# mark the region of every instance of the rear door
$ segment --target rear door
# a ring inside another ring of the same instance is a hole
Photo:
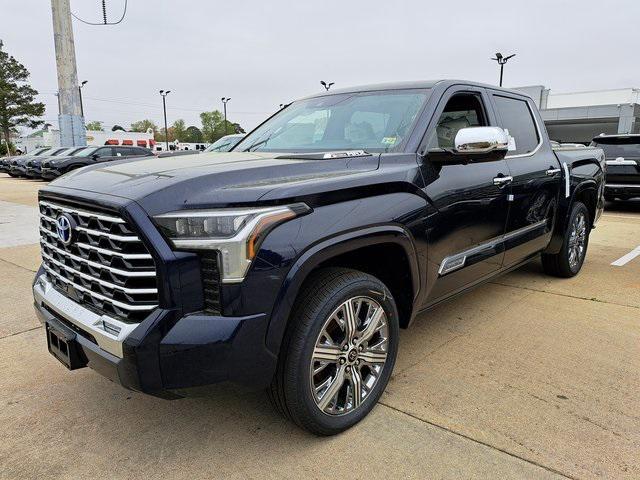
[[[505,158],[512,178],[509,211],[505,236],[505,251],[504,266],[514,265],[545,248],[551,238],[554,212],[556,208],[562,175],[561,167],[544,134],[536,108],[532,101],[526,97],[511,94],[501,91],[491,91],[492,100],[499,125],[510,134],[510,150]]]
[[[427,153],[421,167],[425,184],[424,191],[438,211],[429,221],[429,239],[428,282],[432,287],[426,300],[427,304],[436,302],[488,276],[501,268],[503,261],[502,240],[507,219],[509,184],[499,180],[510,175],[505,159],[496,160],[493,156],[480,157],[466,164],[448,164],[432,161]],[[453,148],[456,134],[462,127],[495,126],[496,122],[485,88],[457,86],[447,90],[440,102],[428,128],[424,151]]]

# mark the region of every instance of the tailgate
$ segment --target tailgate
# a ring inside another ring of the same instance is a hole
[[[607,159],[606,164],[606,180],[608,184],[640,184],[640,158],[627,158],[620,157],[613,159]]]

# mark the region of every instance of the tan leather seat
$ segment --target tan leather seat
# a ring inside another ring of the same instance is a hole
[[[446,112],[441,118],[436,128],[438,141],[438,146],[441,148],[453,148],[455,145],[455,136],[460,129],[469,127],[470,123],[466,117],[453,118],[447,116]]]

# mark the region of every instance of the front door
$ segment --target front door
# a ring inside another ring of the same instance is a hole
[[[437,212],[427,219],[428,249],[429,260],[427,286],[429,290],[425,304],[432,304],[488,276],[502,267],[504,254],[503,239],[508,212],[509,172],[506,161],[491,155],[481,156],[466,164],[438,163],[430,152],[453,148],[456,134],[461,128],[497,125],[492,109],[486,107],[490,102],[484,89],[464,87],[452,87],[444,96],[431,122],[423,150],[427,153],[421,167],[425,183],[424,191],[431,200]]]

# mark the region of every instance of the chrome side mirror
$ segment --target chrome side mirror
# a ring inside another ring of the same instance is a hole
[[[460,129],[457,133],[455,139],[455,149],[457,153],[464,154],[481,154],[493,152],[508,152],[509,138],[507,133],[501,127],[490,127],[482,126],[480,127],[469,127]]]

